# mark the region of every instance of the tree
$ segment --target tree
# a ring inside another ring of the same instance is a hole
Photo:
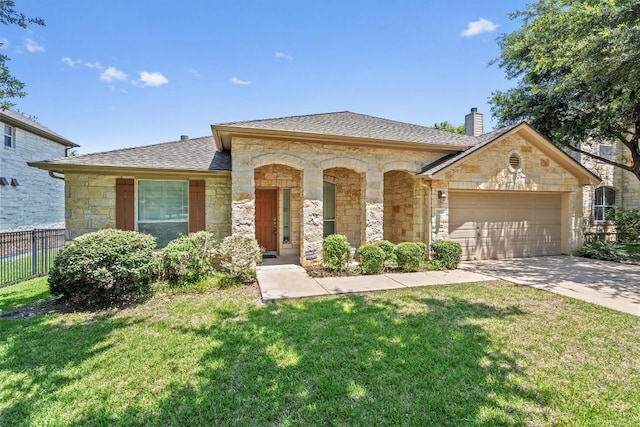
[[[15,104],[10,101],[11,98],[23,97],[27,95],[24,89],[24,83],[12,76],[8,67],[7,62],[11,59],[6,55],[0,53],[0,109],[5,110],[10,108]],[[0,1],[0,23],[4,25],[17,25],[26,29],[29,24],[44,26],[45,24],[44,20],[40,18],[30,18],[15,10],[15,5],[13,0]]]
[[[457,126],[454,125],[447,121],[445,121],[438,123],[434,123],[433,128],[435,129],[444,130],[449,132],[461,134],[465,134],[465,126],[464,124]]]
[[[526,120],[554,143],[631,172],[640,180],[640,151],[638,142],[640,135],[640,0],[540,0],[510,15],[511,19],[522,19],[523,25],[517,31],[500,36],[498,40],[502,56],[492,62],[505,70],[507,78],[520,80],[514,89],[494,92],[490,100],[492,112],[502,125]],[[581,144],[590,141],[608,141],[618,140],[631,151],[630,164],[623,160],[619,162],[604,158],[582,149]]]

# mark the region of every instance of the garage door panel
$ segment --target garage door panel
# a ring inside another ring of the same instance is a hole
[[[449,211],[449,238],[462,244],[464,259],[486,259],[512,257],[520,257],[561,254],[560,238],[561,234],[561,194],[509,193],[480,193],[450,192]]]

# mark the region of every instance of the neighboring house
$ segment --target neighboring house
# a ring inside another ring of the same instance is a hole
[[[233,233],[255,237],[266,250],[281,254],[298,255],[302,265],[316,262],[320,259],[323,236],[334,233],[345,234],[353,247],[378,240],[431,242],[445,237],[462,243],[465,259],[516,257],[576,253],[582,245],[583,186],[599,184],[599,178],[551,143],[525,122],[482,134],[482,115],[474,109],[466,118],[467,136],[350,112],[341,112],[211,125],[212,136],[94,154],[34,163],[30,165],[64,175],[66,186],[67,237],[71,239],[90,231],[111,227],[152,233],[162,246],[179,234],[207,229],[222,237]]]
[[[31,162],[66,156],[68,149],[77,145],[33,120],[11,110],[0,110],[0,127],[3,132],[3,140],[0,149],[0,232],[41,228],[63,228],[65,224],[64,195],[64,181],[52,179],[47,172],[29,167],[26,162]]]
[[[640,208],[640,182],[632,173],[597,160],[585,155],[578,154],[577,158],[581,163],[601,177],[602,181],[596,185],[585,186],[583,195],[584,203],[584,220],[585,230],[592,233],[612,232],[611,222],[607,220],[607,214],[616,207],[621,208]],[[630,162],[630,154],[627,148],[619,142],[602,143],[593,141],[582,144],[583,150],[623,164]]]

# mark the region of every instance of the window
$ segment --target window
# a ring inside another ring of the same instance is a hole
[[[595,221],[603,221],[607,219],[607,215],[613,208],[615,204],[615,190],[609,187],[600,187],[596,188],[594,198],[594,211],[593,213]]]
[[[324,237],[335,233],[335,219],[336,205],[335,188],[335,184],[325,181],[323,183],[323,233]]]
[[[150,234],[156,238],[159,247],[164,247],[170,241],[182,234],[189,234],[189,181],[149,181],[139,180],[138,185],[138,191],[137,228],[139,232]]]
[[[613,149],[612,151],[612,145],[605,145],[601,144],[599,147],[599,156],[605,159],[610,160],[611,161]]]
[[[7,148],[15,148],[14,133],[14,128],[8,125],[4,125],[4,146]]]
[[[284,188],[283,191],[282,196],[283,210],[282,214],[283,234],[283,243],[291,243],[291,188]]]

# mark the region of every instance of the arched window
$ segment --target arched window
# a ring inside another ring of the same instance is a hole
[[[615,201],[616,193],[614,189],[609,187],[599,187],[595,189],[593,209],[594,221],[602,221],[606,220],[609,213],[615,206]]]

